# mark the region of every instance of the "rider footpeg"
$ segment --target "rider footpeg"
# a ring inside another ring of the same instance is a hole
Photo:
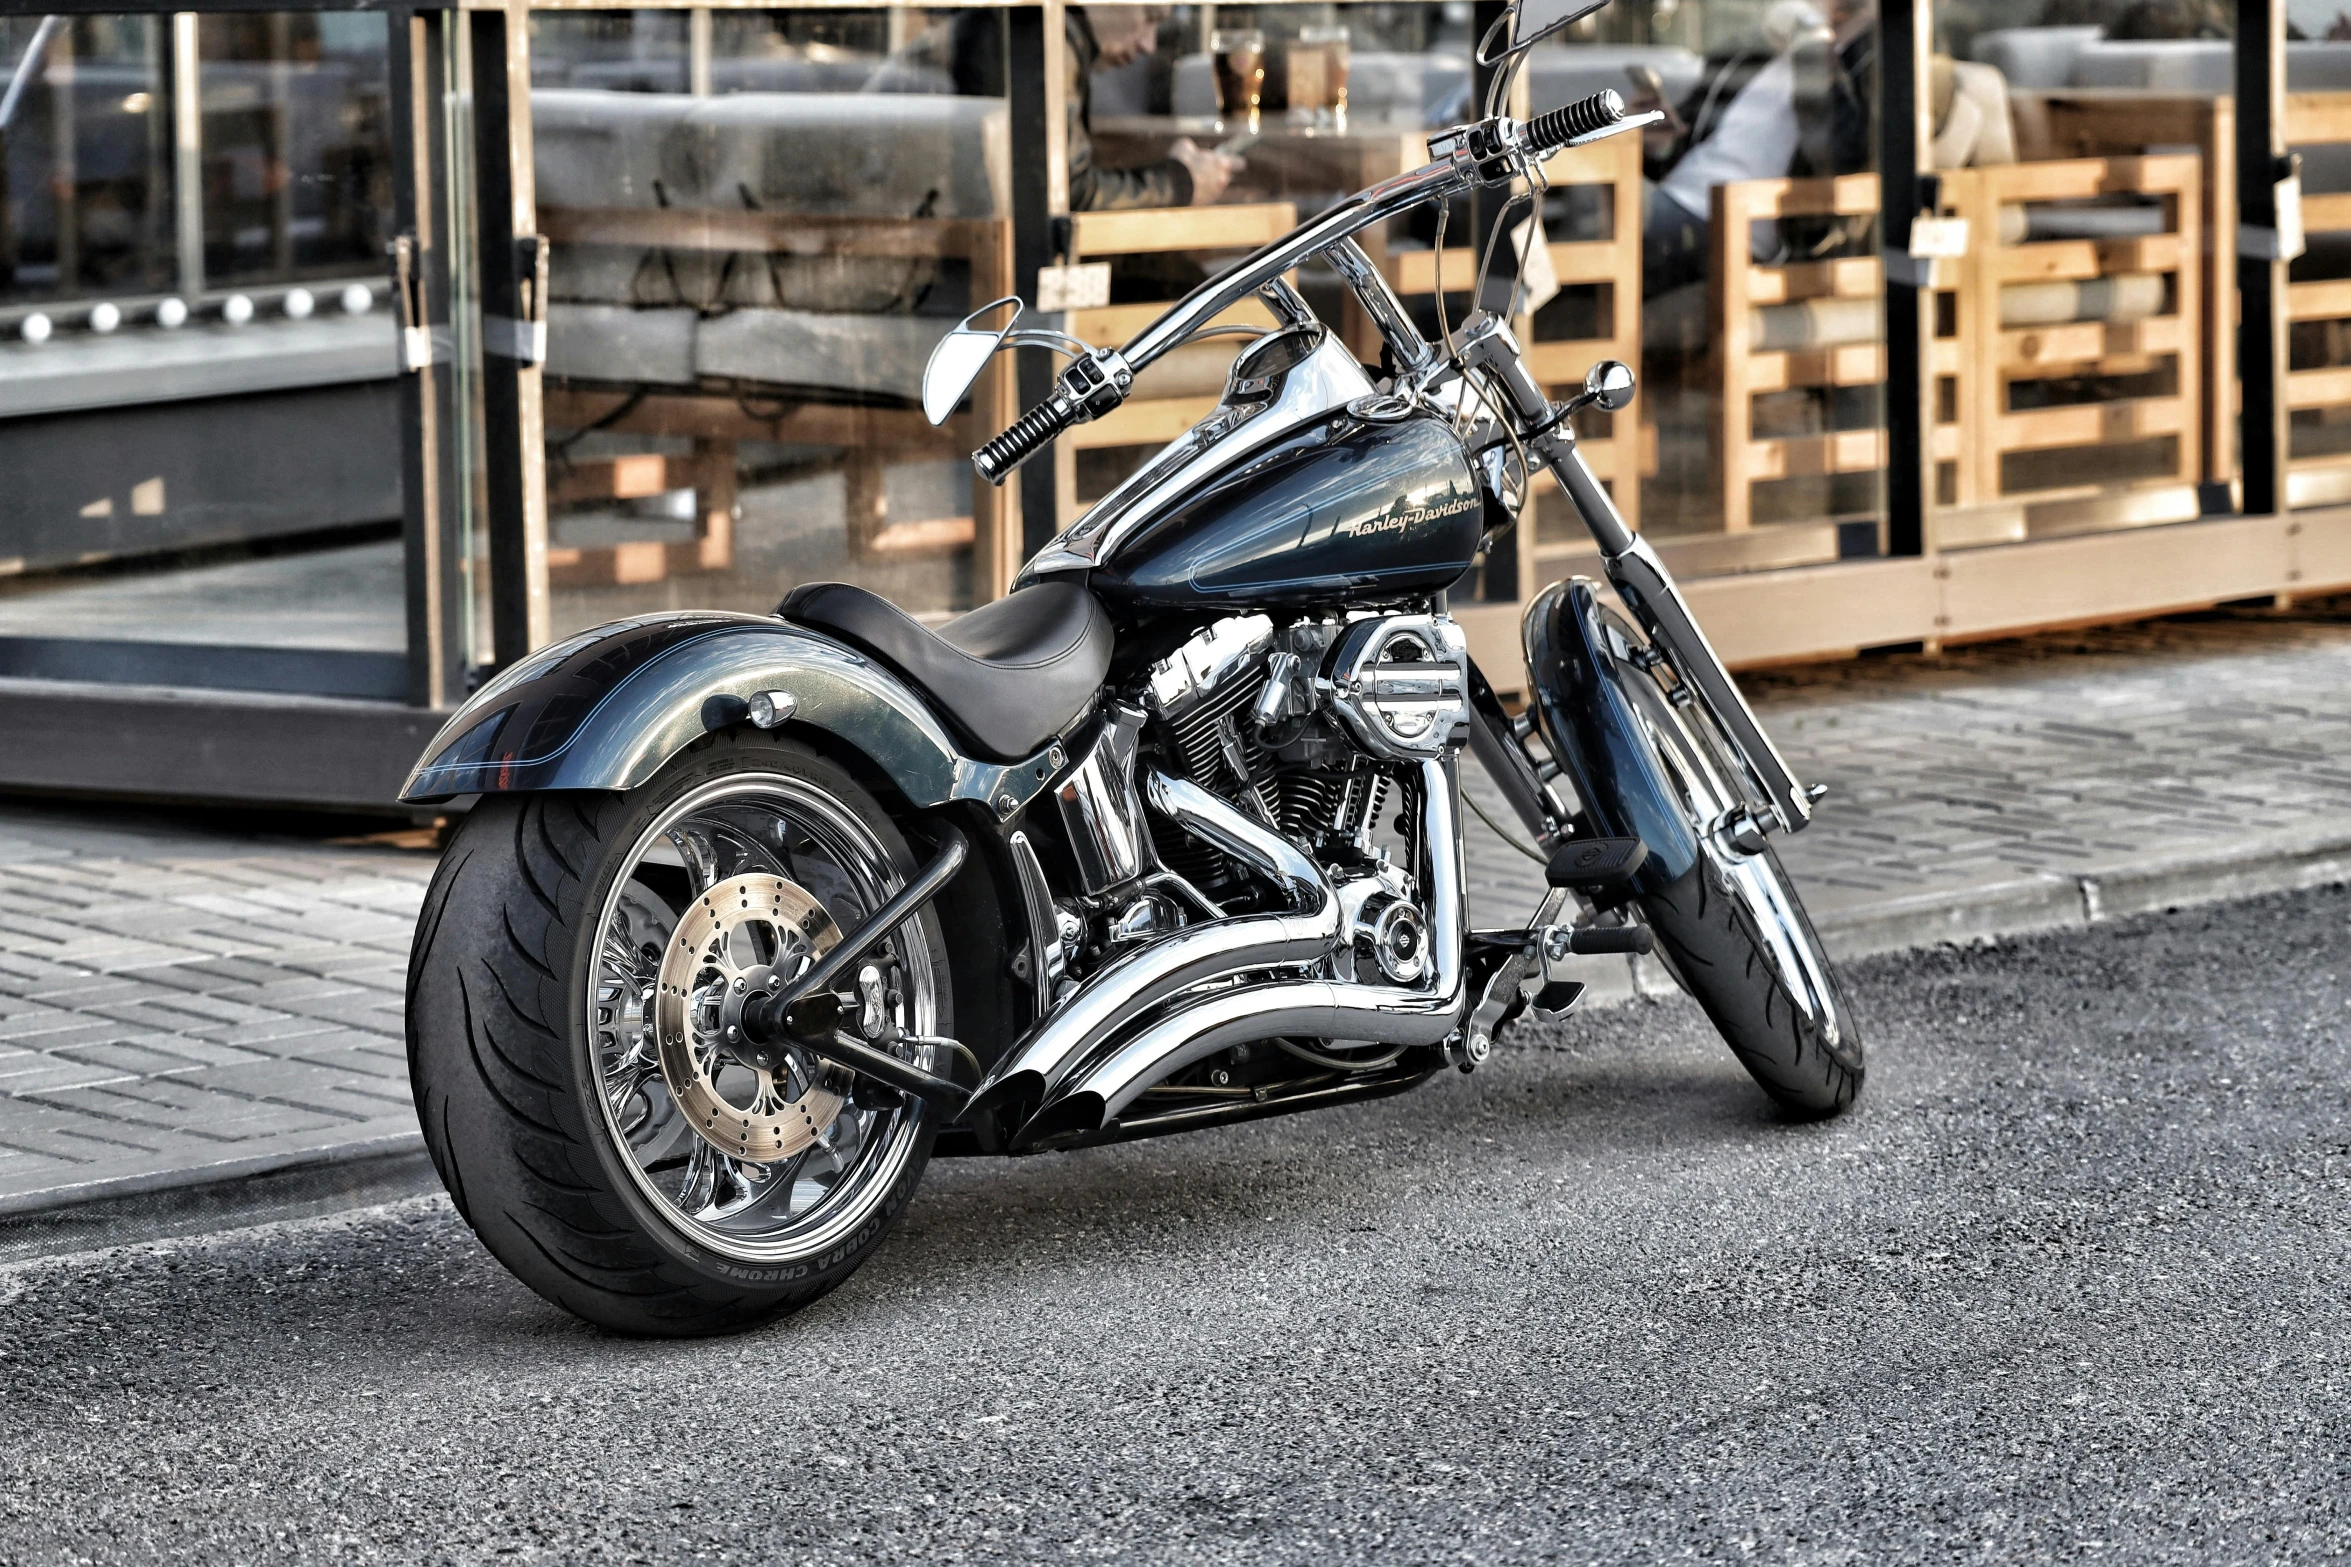
[[[1552,854],[1545,870],[1549,886],[1587,892],[1616,890],[1624,885],[1645,862],[1648,852],[1640,839],[1629,837],[1595,837],[1571,839]]]
[[[1569,934],[1567,952],[1576,955],[1647,955],[1654,949],[1652,932],[1643,924],[1574,927]]]

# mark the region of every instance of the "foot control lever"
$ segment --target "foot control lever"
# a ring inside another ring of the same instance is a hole
[[[1546,867],[1546,879],[1549,886],[1588,892],[1615,890],[1625,885],[1647,860],[1646,846],[1636,837],[1593,837],[1572,839],[1560,846],[1552,855]]]

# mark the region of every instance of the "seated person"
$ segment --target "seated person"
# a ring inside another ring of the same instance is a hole
[[[1067,171],[1070,209],[1075,212],[1214,204],[1245,165],[1241,159],[1199,146],[1188,137],[1177,137],[1164,160],[1134,168],[1109,168],[1096,164],[1091,136],[1092,80],[1095,71],[1117,69],[1151,52],[1169,8],[1156,6],[1071,6],[1064,11],[1067,70]],[[961,12],[952,27],[952,69],[959,93],[994,96],[1004,93],[1003,12],[991,9]]]
[[[1765,32],[1775,52],[1732,57],[1715,66],[1665,126],[1652,126],[1646,134],[1650,179],[1644,183],[1644,287],[1651,298],[1705,277],[1711,190],[1717,184],[1754,179],[1856,172],[1870,167],[1876,61],[1875,0],[1830,0],[1826,23],[1801,0],[1786,0],[1766,13]],[[1644,92],[1630,106],[1635,113],[1668,107]]]

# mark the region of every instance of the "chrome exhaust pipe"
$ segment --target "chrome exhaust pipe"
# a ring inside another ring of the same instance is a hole
[[[1069,1069],[1153,1006],[1201,982],[1234,972],[1314,963],[1335,949],[1340,939],[1341,912],[1337,897],[1312,860],[1273,830],[1192,783],[1153,771],[1145,781],[1151,804],[1164,815],[1260,872],[1282,889],[1292,907],[1285,913],[1245,915],[1186,928],[1119,957],[1083,986],[1004,1059],[974,1093],[967,1109],[975,1113],[1022,1101],[1040,1101]]]
[[[1014,1146],[1107,1130],[1140,1095],[1169,1075],[1236,1044],[1289,1035],[1407,1045],[1437,1045],[1459,1026],[1468,1002],[1464,960],[1465,895],[1452,772],[1447,762],[1422,763],[1422,842],[1428,846],[1432,973],[1425,989],[1413,990],[1318,979],[1267,979],[1192,998],[1050,1088],[1037,1111],[1013,1138]]]

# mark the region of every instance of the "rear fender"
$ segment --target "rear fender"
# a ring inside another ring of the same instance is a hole
[[[1597,836],[1638,837],[1649,853],[1634,882],[1639,891],[1655,891],[1678,879],[1698,861],[1699,840],[1624,682],[1653,678],[1630,660],[1637,647],[1604,615],[1591,581],[1575,579],[1551,585],[1530,602],[1521,625],[1532,695],[1541,727]]]
[[[437,802],[461,795],[575,789],[624,791],[641,786],[699,735],[747,721],[751,696],[762,691],[788,692],[794,703],[791,724],[823,730],[868,759],[916,808],[978,800],[1000,818],[1012,816],[1039,793],[1063,759],[1057,742],[1026,761],[1000,765],[966,756],[918,694],[890,670],[838,642],[772,617],[716,613],[647,615],[602,626],[537,651],[493,679],[451,718],[427,748],[400,792],[403,803]]]

